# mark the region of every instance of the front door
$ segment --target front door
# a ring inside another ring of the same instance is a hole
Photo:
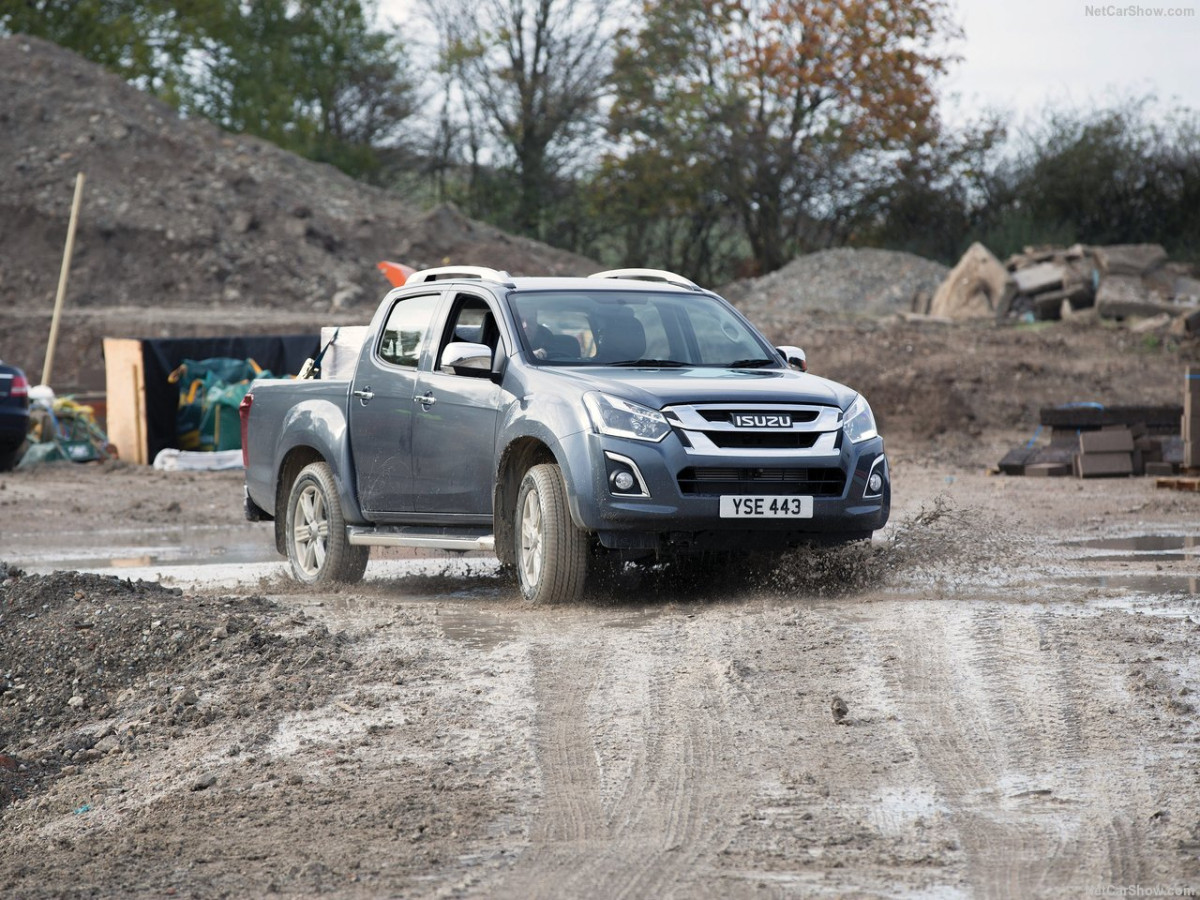
[[[489,521],[492,511],[492,492],[495,468],[495,434],[504,391],[484,373],[442,369],[435,358],[429,370],[419,374],[413,436],[415,509],[419,512],[455,514]],[[484,298],[464,292],[455,297],[446,326],[436,345],[439,354],[452,340],[487,344],[495,354],[502,351],[504,345],[497,326],[497,316]]]
[[[371,516],[410,510],[413,479],[413,431],[419,370],[423,357],[429,353],[429,336],[442,295],[439,291],[399,298],[395,301],[375,339],[375,346],[361,354],[352,386],[348,416],[357,483],[357,493],[364,512]]]

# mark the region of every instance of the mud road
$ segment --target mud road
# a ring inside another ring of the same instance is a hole
[[[72,467],[0,476],[0,561],[25,571],[0,589],[0,894],[15,897],[229,896],[446,897],[1018,897],[1194,895],[1200,891],[1200,495],[1161,491],[1144,479],[1096,482],[990,477],[976,467],[933,465],[898,453],[894,521],[868,548],[796,555],[777,568],[698,583],[681,570],[631,575],[573,607],[530,608],[496,575],[494,559],[396,556],[374,560],[363,585],[315,595],[296,588],[270,553],[270,527],[239,522],[239,475],[167,475],[124,467]]]

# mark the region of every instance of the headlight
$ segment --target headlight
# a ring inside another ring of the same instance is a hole
[[[598,392],[589,392],[584,395],[583,401],[596,432],[612,436],[654,442],[662,440],[670,431],[670,427],[663,415],[656,410],[616,397]]]
[[[846,436],[851,442],[856,443],[878,436],[878,432],[872,412],[867,401],[859,394],[844,415],[843,429]]]

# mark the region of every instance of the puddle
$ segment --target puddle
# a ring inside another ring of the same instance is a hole
[[[1118,574],[1082,575],[1055,578],[1056,583],[1088,588],[1112,589],[1143,594],[1200,596],[1200,575],[1163,574],[1159,575],[1141,574]]]
[[[212,565],[219,566],[271,563],[279,560],[269,526],[247,524],[239,527],[194,526],[147,529],[124,529],[99,531],[57,532],[53,535],[28,535],[8,542],[5,551],[6,561],[15,566],[35,572],[45,572],[63,569],[98,571],[117,569]]]
[[[1140,535],[1136,536],[1101,538],[1078,541],[1063,542],[1062,547],[1092,551],[1111,551],[1107,553],[1086,553],[1079,555],[1078,559],[1093,562],[1120,563],[1141,562],[1184,562],[1195,559],[1200,564],[1200,537],[1189,535]]]
[[[515,639],[517,635],[517,629],[512,623],[496,616],[465,608],[459,609],[448,609],[443,607],[439,609],[435,621],[446,637],[473,649],[486,652]]]
[[[1200,537],[1189,535],[1143,535],[1138,536],[1115,538],[1104,538],[1067,542],[1063,546],[1115,551],[1123,551],[1139,554],[1156,554],[1166,551],[1192,550],[1200,553]]]

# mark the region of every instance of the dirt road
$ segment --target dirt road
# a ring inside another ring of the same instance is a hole
[[[0,894],[17,897],[232,896],[447,897],[1021,897],[1102,896],[1133,887],[1194,895],[1200,887],[1200,585],[1200,495],[1157,491],[1149,480],[1091,482],[994,478],[973,467],[936,467],[896,453],[897,516],[869,549],[797,557],[767,576],[689,586],[684,572],[633,577],[572,608],[526,608],[486,559],[380,559],[356,588],[313,596],[276,575],[276,564],[235,557],[244,544],[269,545],[269,529],[237,523],[238,475],[164,475],[122,467],[18,473],[0,478],[0,559],[29,570],[0,589]],[[47,574],[84,497],[110,512],[94,541],[93,574]],[[152,538],[208,545],[223,567],[145,551]]]

